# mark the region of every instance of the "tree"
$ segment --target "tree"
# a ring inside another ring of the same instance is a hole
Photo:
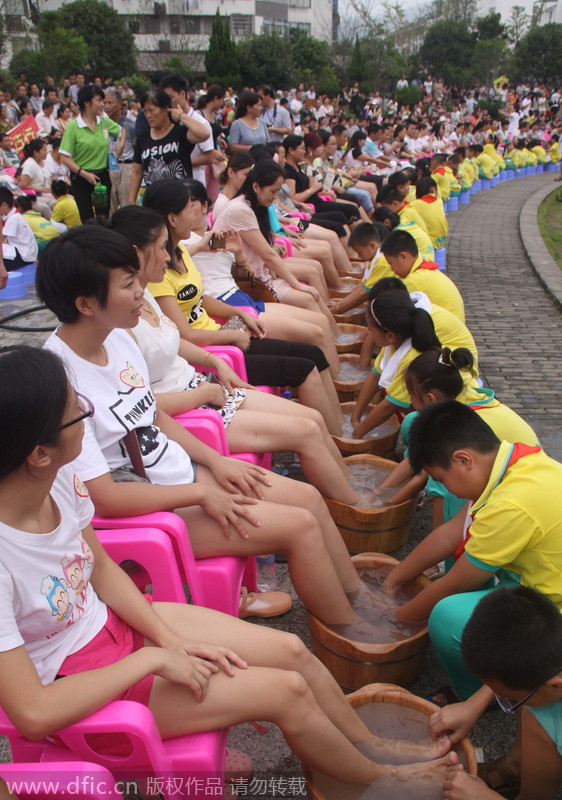
[[[358,36],[356,36],[348,72],[349,78],[352,81],[363,81],[367,76],[367,61]]]
[[[238,51],[236,45],[230,36],[230,27],[228,17],[222,18],[218,8],[213,22],[209,44],[204,61],[207,78],[209,83],[218,83],[226,86],[230,85],[239,86],[241,81]]]
[[[287,37],[282,37],[274,32],[264,32],[238,44],[240,70],[243,84],[256,87],[262,83],[270,84],[275,87],[287,85],[291,80],[293,68],[291,44]]]
[[[492,12],[485,17],[481,17],[476,20],[476,26],[479,40],[507,39],[507,31],[506,26],[501,23],[501,14]]]
[[[87,68],[92,75],[122,75],[136,72],[136,51],[133,34],[117,11],[99,0],[75,0],[75,2],[65,4],[57,11],[48,13],[58,16],[58,25],[82,37],[88,48],[87,61],[82,66]]]
[[[307,83],[316,82],[316,76],[329,66],[331,57],[330,48],[327,42],[313,38],[308,32],[297,29],[290,29],[288,37],[290,45],[293,69],[292,83],[297,83],[301,80]]]
[[[471,64],[476,42],[476,34],[470,31],[466,23],[449,20],[440,20],[432,25],[426,33],[419,54],[422,63],[429,72],[439,74],[447,84],[465,84],[471,82]]]
[[[524,6],[516,5],[511,8],[511,13],[507,28],[508,36],[511,43],[516,47],[521,39],[525,34],[530,24],[530,19],[526,12]]]
[[[532,78],[546,83],[558,81],[562,71],[562,49],[560,45],[562,38],[562,23],[549,23],[545,25],[533,27],[521,38],[515,50],[516,65],[519,78]]]
[[[66,29],[60,26],[57,12],[45,12],[41,17],[36,29],[38,34],[39,50],[22,49],[15,52],[10,63],[10,68],[13,73],[25,72],[28,79],[32,82],[42,82],[46,74],[51,75],[58,83],[68,73],[77,69],[83,69],[89,60],[89,49],[83,38],[72,30]]]
[[[495,76],[501,74],[507,49],[505,41],[501,38],[493,39],[480,39],[475,46],[472,58],[472,67],[474,78],[486,84],[490,84]]]

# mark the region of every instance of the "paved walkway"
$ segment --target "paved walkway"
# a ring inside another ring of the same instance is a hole
[[[476,340],[482,377],[494,390],[499,398],[528,420],[536,431],[546,452],[562,462],[562,316],[560,310],[539,281],[524,250],[519,231],[519,218],[523,205],[533,193],[547,183],[553,183],[549,173],[501,183],[493,189],[482,191],[472,198],[470,204],[448,215],[450,231],[447,247],[447,270],[464,297],[467,314],[467,324]]]

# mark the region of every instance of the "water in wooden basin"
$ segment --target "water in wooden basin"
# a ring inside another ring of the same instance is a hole
[[[391,738],[430,744],[431,740],[429,735],[428,718],[437,708],[431,704],[396,686],[381,684],[372,684],[351,695],[347,698],[371,732],[375,735],[387,739]],[[383,777],[368,787],[345,784],[309,770],[305,766],[304,771],[313,800],[406,800],[441,800],[441,786],[429,786],[421,782],[410,782],[396,781]],[[461,762],[470,774],[476,774],[477,769],[474,751],[470,742],[466,737],[455,748]],[[392,759],[387,759],[385,763],[392,763]]]

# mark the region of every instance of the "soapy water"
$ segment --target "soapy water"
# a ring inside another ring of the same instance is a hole
[[[331,625],[332,630],[351,641],[365,642],[372,644],[388,644],[403,641],[421,632],[425,627],[425,623],[404,622],[396,617],[395,610],[418,595],[419,589],[412,581],[394,590],[388,590],[383,587],[384,582],[392,567],[386,565],[372,568],[362,567],[357,570],[362,583],[359,589],[347,596],[358,619],[346,625]]]
[[[338,312],[343,316],[357,315],[360,311],[363,315],[365,313],[365,309],[362,307],[355,307],[355,308],[347,310],[348,311]]]
[[[358,263],[351,263],[350,268],[346,268],[346,271],[354,274],[361,275],[365,272],[365,262],[360,262]]]
[[[396,428],[394,422],[391,420],[387,420],[380,425],[368,432],[361,438],[368,439],[375,439],[395,433]],[[353,432],[354,425],[351,422],[351,412],[345,413],[344,411],[344,422],[342,426],[342,438],[354,439]]]
[[[342,286],[338,291],[344,291],[348,292],[354,290],[358,285],[357,280],[353,278],[342,278]]]
[[[351,344],[356,342],[359,338],[361,332],[343,332],[338,334],[336,340],[338,344]]]
[[[411,780],[404,781],[384,776],[369,786],[356,786],[343,783],[313,771],[313,785],[325,800],[406,800],[440,800],[442,793],[442,776],[431,778],[411,775]],[[355,709],[358,715],[373,734],[385,738],[431,745],[428,722],[429,717],[419,710],[391,703],[380,703],[372,702]],[[461,749],[454,748],[458,753],[460,763],[467,765]],[[356,748],[369,757],[365,744],[359,743]],[[392,758],[379,763],[392,764]],[[427,766],[431,770],[431,761]]]
[[[400,486],[394,486],[382,489],[380,487],[392,471],[394,467],[386,467],[376,463],[363,463],[347,464],[349,472],[348,480],[352,488],[357,492],[359,499],[354,505],[363,508],[378,508],[388,505]]]
[[[359,366],[358,362],[342,360],[339,374],[338,372],[337,380],[341,382],[349,383],[361,381],[361,382],[365,380],[371,371],[371,366],[363,367]]]

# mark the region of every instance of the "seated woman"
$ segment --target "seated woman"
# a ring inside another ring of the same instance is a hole
[[[19,346],[0,354],[0,429],[3,445],[0,461],[0,538],[2,545],[0,588],[3,606],[0,641],[0,705],[14,725],[26,737],[36,741],[80,720],[114,700],[127,699],[149,706],[162,739],[224,727],[255,719],[271,720],[279,725],[293,751],[311,767],[348,783],[362,784],[420,780],[442,785],[446,764],[456,763],[454,754],[430,763],[384,768],[371,759],[395,761],[397,749],[405,760],[429,761],[445,754],[451,745],[447,738],[432,747],[389,742],[373,737],[347,701],[332,677],[296,636],[250,624],[217,612],[189,604],[148,602],[123,571],[106,554],[91,525],[93,505],[72,461],[80,454],[85,421],[94,409],[69,386],[63,364],[52,352]],[[81,579],[64,577],[73,555],[83,565]],[[371,757],[365,757],[355,746],[361,742]],[[119,294],[129,295],[119,280]]]
[[[267,335],[294,342],[303,342],[310,339],[310,322],[302,318],[306,313],[298,309],[253,299],[239,288],[232,275],[233,265],[246,264],[247,258],[240,236],[229,232],[224,240],[215,238],[211,247],[209,238],[215,235],[206,231],[208,199],[205,187],[197,181],[188,181],[186,185],[191,195],[191,206],[193,214],[193,226],[190,237],[183,241],[201,277],[205,291],[205,297],[214,298],[231,306],[237,314],[237,306],[248,306],[255,309],[259,322],[267,332]],[[330,432],[336,435],[341,430],[342,418],[340,405],[333,382],[327,369],[320,372],[315,367],[314,374],[296,387],[300,403],[320,411]],[[112,219],[116,225],[121,218],[121,211]],[[131,240],[138,247],[140,242]]]
[[[322,139],[324,147],[319,156],[314,160],[313,165],[322,175],[325,183],[327,178],[331,180],[331,172],[333,176],[332,190],[339,196],[348,195],[356,199],[369,217],[372,213],[376,202],[378,191],[375,183],[361,180],[362,171],[356,168],[350,168],[346,170],[337,169],[334,161],[337,147],[336,138],[330,131],[320,130],[318,134]]]
[[[177,325],[183,338],[191,339],[193,329],[197,329],[196,340],[198,344],[239,344],[240,337],[231,338],[233,334],[243,334],[245,340],[238,345],[253,352],[269,352],[271,346],[267,340],[259,346],[242,331],[219,331],[220,326],[208,318],[208,313],[227,317],[240,316],[251,331],[263,339],[267,334],[259,321],[242,313],[227,304],[204,297],[202,281],[183,242],[191,236],[192,217],[190,192],[186,186],[177,182],[164,181],[149,187],[144,198],[144,205],[154,210],[167,220],[169,237],[168,247],[172,257],[164,282],[152,291],[164,311]],[[274,289],[280,284],[268,277],[269,273],[259,256],[260,251],[276,266],[284,262],[267,243],[261,233],[254,213],[243,198],[238,198],[225,208],[225,213],[215,225],[214,232],[235,231],[237,221],[248,262],[243,264]],[[292,305],[283,310],[292,319],[297,319],[307,323],[305,328],[299,328],[298,336],[306,335],[305,341],[320,347],[328,360],[332,377],[336,376],[339,370],[339,359],[335,346],[335,338],[324,315],[308,309]],[[297,282],[298,290],[290,290],[293,295],[301,294],[306,297],[305,290],[311,288]],[[230,207],[234,202],[243,215],[230,213]],[[258,376],[254,382],[271,383],[266,378]],[[249,249],[253,243],[259,252]],[[181,313],[177,313],[179,302]],[[289,273],[289,280],[295,279]],[[288,336],[285,328],[283,335]]]
[[[252,451],[257,453],[293,451],[298,454],[305,476],[323,495],[346,502],[354,499],[347,480],[348,470],[319,413],[304,406],[249,388],[228,390],[220,384],[207,382],[205,375],[197,373],[187,362],[203,363],[208,354],[195,345],[180,340],[179,331],[167,317],[161,316],[161,310],[146,286],[162,282],[170,256],[165,246],[168,236],[166,223],[160,215],[146,208],[129,206],[115,212],[110,224],[113,229],[125,236],[137,249],[140,266],[137,276],[144,293],[140,320],[133,333],[147,364],[150,382],[159,407],[171,416],[202,406],[218,408],[226,430],[227,441],[232,452]]]
[[[186,522],[196,558],[224,555],[246,556],[273,552],[286,554],[293,585],[306,607],[326,623],[357,623],[357,635],[373,636],[369,625],[356,617],[350,601],[369,590],[360,580],[339,533],[320,494],[313,486],[286,478],[238,460],[223,457],[190,434],[156,404],[145,359],[127,330],[137,326],[144,304],[143,291],[138,280],[139,261],[134,247],[121,235],[111,230],[85,226],[67,231],[48,245],[39,263],[36,286],[42,301],[56,314],[62,324],[45,345],[62,356],[75,388],[91,400],[97,412],[87,423],[82,452],[74,467],[86,484],[99,514],[120,517],[174,509]],[[349,487],[352,503],[357,496]]]

